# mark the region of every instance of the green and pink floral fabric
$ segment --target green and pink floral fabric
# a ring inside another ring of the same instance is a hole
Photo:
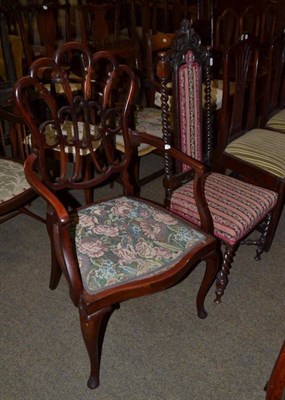
[[[120,197],[88,207],[78,212],[78,223],[76,227],[76,251],[84,287],[91,295],[104,289],[151,276],[167,270],[179,261],[191,249],[205,241],[205,236],[199,231],[164,211],[156,208],[146,203],[125,197]]]

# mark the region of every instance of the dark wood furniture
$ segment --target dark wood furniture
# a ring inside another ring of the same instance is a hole
[[[270,129],[285,133],[285,96],[284,92],[285,84],[285,30],[282,34],[276,37],[268,43],[267,51],[266,70],[266,88],[264,98],[264,104],[261,122],[261,126]]]
[[[162,56],[158,66],[158,74],[161,78],[162,92],[162,100],[163,136],[166,150],[175,144],[185,153],[195,159],[203,162],[208,161],[211,153],[211,124],[207,123],[205,131],[202,127],[202,76],[204,72],[206,99],[205,108],[207,122],[211,120],[210,57],[208,50],[202,46],[199,38],[188,21],[183,21],[169,57]],[[235,252],[243,239],[255,229],[264,219],[268,219],[277,202],[277,193],[241,181],[233,177],[213,171],[206,175],[203,183],[205,190],[205,198],[209,207],[209,232],[213,233],[225,247],[222,263],[217,277],[216,290],[216,303],[220,302],[228,281],[228,276]],[[164,181],[166,191],[165,204],[172,211],[199,226],[200,222],[194,203],[193,184],[192,176],[188,166],[172,164],[166,151],[165,155],[166,175]],[[173,116],[169,111],[167,89],[170,72],[172,70]],[[262,247],[266,236],[264,232],[257,244]],[[237,65],[244,65],[245,58],[241,58],[243,62]]]
[[[217,17],[215,25],[215,37],[214,48],[221,52],[225,52],[230,46],[230,45],[234,44],[238,36],[239,30],[239,16],[232,8],[228,8],[223,11],[223,13]]]
[[[170,48],[176,34],[159,33],[154,35],[146,34],[145,39],[145,70],[139,75],[140,81],[140,88],[132,120],[131,128],[140,132],[148,133],[158,138],[162,138],[162,124],[160,107],[155,104],[156,95],[160,90],[160,85],[156,73],[156,67],[159,52]],[[164,174],[164,167],[152,172],[148,175],[142,178],[140,175],[140,164],[141,158],[153,152],[157,153],[162,156],[161,152],[151,145],[140,145],[134,160],[135,184],[137,193],[139,193],[142,186]],[[117,149],[124,153],[124,148],[121,138],[117,142]]]
[[[223,87],[223,100],[221,112],[220,127],[216,157],[216,168],[221,172],[228,170],[232,171],[242,179],[278,193],[278,199],[271,216],[264,228],[264,236],[257,254],[258,260],[262,251],[269,251],[284,204],[285,192],[285,136],[281,133],[258,128],[256,124],[256,101],[257,91],[256,84],[258,73],[259,52],[255,41],[244,35],[238,43],[230,48],[225,56]],[[230,94],[230,80],[234,80],[234,91]]]
[[[277,12],[275,4],[269,3],[263,11],[261,15],[260,27],[259,38],[260,43],[264,45],[264,44],[271,43],[275,36],[277,31],[276,29],[277,21]]]
[[[143,142],[163,150],[163,142],[154,137],[129,130],[128,120],[135,93],[136,79],[131,69],[118,63],[111,53],[104,51],[93,54],[91,65],[88,69],[84,95],[72,98],[68,105],[58,109],[56,101],[38,80],[31,77],[22,78],[16,85],[16,97],[19,108],[32,133],[34,141],[34,150],[25,163],[25,174],[32,187],[47,203],[47,227],[51,242],[52,264],[50,288],[55,290],[63,273],[67,281],[72,302],[79,310],[82,334],[87,348],[91,365],[88,387],[94,390],[99,384],[99,365],[104,334],[108,320],[114,310],[125,300],[157,292],[168,288],[183,280],[202,259],[206,261],[206,271],[197,298],[198,316],[205,318],[204,299],[217,273],[218,260],[215,241],[212,237],[166,210],[162,207],[133,196],[130,171],[132,148]],[[69,211],[59,197],[62,190],[95,188],[119,176],[123,186],[123,196],[114,198],[110,188],[110,199],[97,199],[95,203]],[[172,149],[167,153],[195,170],[195,194],[202,222],[202,229],[208,230],[207,208],[203,199],[201,181],[205,167],[176,150]],[[49,118],[42,124],[38,125],[29,106],[30,90],[39,94],[49,110]],[[103,90],[96,96],[92,87],[95,71],[101,68],[101,63],[106,66],[108,73]],[[83,179],[81,156],[82,151],[90,152],[96,174],[90,179]],[[57,148],[60,153],[60,166],[58,175],[51,174],[47,162],[49,151]],[[115,148],[117,134],[124,138],[125,153],[119,156]],[[74,148],[75,158],[74,162],[69,169],[65,147]],[[71,97],[72,91],[64,72],[57,77]],[[121,84],[126,95],[120,104],[115,101]],[[50,143],[46,134],[50,127],[56,130],[55,140]],[[70,135],[65,131],[68,124]]]
[[[285,343],[284,341],[278,356],[275,363],[269,380],[266,386],[266,400],[283,400],[285,395]]]
[[[22,213],[32,217],[42,222],[45,222],[44,218],[32,211],[29,207],[34,199],[38,197],[37,194],[31,187],[25,178],[23,165],[25,159],[29,153],[29,148],[25,145],[26,129],[22,117],[0,107],[0,186],[1,190],[0,201],[0,224]]]
[[[0,186],[1,190],[0,203],[0,224],[19,214],[24,213],[41,221],[45,221],[42,218],[31,211],[28,206],[38,196],[29,185],[24,176],[23,163],[29,152],[25,142],[26,136],[26,128],[22,118],[17,113],[14,106],[13,86],[17,78],[17,70],[15,65],[11,40],[9,33],[8,12],[6,8],[0,7],[1,52],[2,58],[3,75],[1,75],[0,90]],[[18,56],[22,55],[21,51]]]
[[[68,1],[66,1],[62,4],[59,0],[43,0],[41,1],[35,1],[26,3],[20,7],[20,14],[18,18],[22,18],[24,24],[27,28],[28,41],[32,54],[33,59],[44,56],[52,57],[55,51],[59,45],[72,40],[71,31],[71,14],[70,16],[71,7]]]
[[[239,22],[240,24],[239,29],[239,33],[240,35],[244,33],[249,33],[257,37],[259,36],[260,26],[260,15],[259,13],[254,6],[250,5],[249,6],[245,8],[245,10],[241,13]]]
[[[121,26],[122,19],[120,18],[122,9],[119,2],[107,1],[101,4],[91,3],[80,5],[78,7],[80,19],[81,37],[81,41],[93,51],[104,50],[111,51],[120,61],[137,68],[140,68],[141,64],[141,52],[140,43],[136,36],[132,36],[132,31]]]

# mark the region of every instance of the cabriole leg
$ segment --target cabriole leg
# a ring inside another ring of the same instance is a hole
[[[88,380],[87,385],[90,389],[96,389],[99,385],[99,377],[100,361],[103,341],[106,328],[109,319],[114,309],[112,306],[110,306],[98,311],[92,315],[87,315],[85,311],[80,307],[79,309],[81,328],[82,333],[87,350],[89,356],[91,369],[90,376]]]

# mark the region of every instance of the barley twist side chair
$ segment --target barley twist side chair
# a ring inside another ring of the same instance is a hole
[[[123,301],[161,291],[173,286],[185,278],[201,260],[206,262],[205,274],[197,295],[197,311],[200,318],[206,317],[204,299],[217,274],[218,258],[215,239],[206,233],[208,222],[208,211],[200,184],[205,168],[196,161],[174,149],[169,149],[169,155],[189,165],[195,172],[195,194],[202,222],[202,231],[168,211],[162,206],[134,196],[129,174],[133,148],[144,142],[163,150],[163,140],[148,135],[130,131],[128,121],[136,89],[136,80],[133,72],[128,66],[120,65],[111,53],[102,50],[94,54],[87,72],[85,96],[76,96],[66,105],[59,109],[51,93],[35,78],[28,76],[18,81],[15,91],[17,104],[33,135],[34,150],[25,163],[25,174],[31,186],[47,203],[47,227],[51,244],[52,262],[50,288],[56,289],[62,274],[66,277],[72,302],[79,310],[81,329],[90,360],[91,368],[88,387],[94,390],[99,384],[99,367],[104,334],[108,320],[112,313]],[[114,197],[109,184],[110,196],[100,200],[98,195],[94,203],[76,209],[68,210],[58,195],[64,189],[83,190],[100,186],[118,175],[123,185],[123,196]],[[29,93],[38,92],[48,111],[48,118],[39,125],[34,118],[29,102]],[[102,90],[103,95],[96,98],[92,84],[95,70],[100,62],[106,63],[108,77]],[[60,167],[58,176],[51,175],[47,162],[48,152],[56,147],[60,150]],[[90,153],[95,174],[87,179],[83,178],[81,152],[87,149]],[[120,83],[127,89],[122,103],[113,102],[113,91],[117,92]],[[119,155],[116,149],[116,134],[124,138],[125,152]],[[65,147],[73,147],[75,156],[73,163],[69,165]],[[48,141],[45,133],[50,127],[57,132],[52,143]],[[67,92],[72,95],[68,80],[62,73],[61,81]],[[70,126],[71,135],[66,135],[65,124]]]
[[[228,282],[228,277],[235,252],[244,238],[258,226],[270,213],[277,203],[278,194],[274,191],[243,182],[231,176],[215,172],[211,167],[212,132],[211,125],[211,112],[210,52],[201,45],[200,38],[193,29],[189,21],[185,20],[181,22],[181,27],[171,52],[168,56],[161,54],[161,59],[158,65],[158,75],[161,79],[162,93],[162,104],[163,136],[166,148],[174,144],[185,153],[202,162],[206,163],[210,166],[209,173],[203,176],[203,183],[206,201],[209,207],[210,228],[208,232],[213,234],[225,248],[216,283],[216,303],[220,303]],[[165,205],[172,211],[198,226],[200,225],[200,220],[194,203],[193,182],[188,165],[174,165],[165,152],[165,158],[166,172],[164,181],[165,187]],[[205,78],[205,107],[206,119],[210,124],[206,123],[206,129],[202,129],[202,92],[201,87],[203,74]],[[167,86],[172,75],[173,115],[169,112]],[[265,239],[266,231],[257,243],[260,252]]]

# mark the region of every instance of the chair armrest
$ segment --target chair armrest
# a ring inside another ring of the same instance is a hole
[[[27,180],[31,186],[38,194],[44,198],[47,202],[55,211],[59,220],[62,225],[66,225],[70,223],[70,219],[69,215],[67,211],[60,201],[41,181],[39,177],[35,174],[34,169],[38,159],[36,154],[31,153],[26,160],[24,164],[24,170]]]
[[[207,173],[207,167],[200,162],[183,153],[174,147],[165,145],[162,139],[158,138],[146,133],[132,130],[129,130],[130,139],[133,147],[137,146],[142,143],[148,144],[154,147],[166,155],[178,161],[188,165],[194,172],[194,195],[200,218],[201,222],[201,228],[206,232],[212,234],[213,232],[213,221],[206,199],[204,191],[204,184]],[[181,178],[183,176],[185,181],[186,174],[181,174]]]

